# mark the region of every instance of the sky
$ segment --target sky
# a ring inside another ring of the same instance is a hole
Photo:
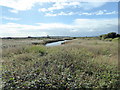
[[[110,0],[86,0],[86,2],[83,1],[85,0],[0,0],[0,22],[1,20],[0,27],[0,37],[24,37],[31,36],[35,37],[44,36],[50,35],[48,36],[78,36],[76,37],[83,36],[97,36],[103,34],[105,34],[111,32],[118,32],[118,0],[111,0],[111,2],[108,1]]]

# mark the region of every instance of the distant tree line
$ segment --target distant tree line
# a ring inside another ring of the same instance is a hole
[[[99,36],[100,38],[101,39],[113,38],[111,39],[115,38],[120,37],[120,34],[117,34],[116,32],[112,32],[107,34],[101,35]]]

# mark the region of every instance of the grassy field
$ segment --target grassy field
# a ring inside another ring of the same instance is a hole
[[[7,40],[3,40],[2,49],[3,50],[2,55],[2,61],[3,59],[2,66],[3,71],[2,73],[3,83],[4,81],[3,89],[8,90],[29,90],[48,89],[52,88],[57,89],[64,89],[62,90],[79,88],[83,89],[88,88],[110,88],[111,90],[114,88],[118,88],[119,83],[118,78],[119,76],[117,70],[118,72],[118,42],[114,42],[106,41],[91,39],[82,39],[78,38],[80,39],[75,39],[67,42],[61,45],[62,46],[47,47],[43,45],[34,45],[30,42],[42,42],[42,40]]]

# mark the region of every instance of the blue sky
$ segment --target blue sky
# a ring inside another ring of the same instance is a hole
[[[103,2],[82,2],[78,0],[71,1],[69,0],[66,1],[64,0],[61,2],[54,2],[56,1],[51,2],[50,0],[45,0],[44,2],[41,0],[10,0],[12,1],[6,0],[1,0],[0,3],[0,7],[2,11],[2,13],[0,17],[0,20],[3,22],[0,24],[0,28],[1,34],[0,32],[0,37],[8,37],[6,36],[15,37],[35,36],[44,36],[48,35],[55,36],[59,35],[60,36],[95,36],[103,34],[110,32],[118,32],[118,2],[107,2],[109,1]]]

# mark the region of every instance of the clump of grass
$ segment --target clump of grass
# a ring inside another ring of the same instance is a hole
[[[110,38],[108,38],[103,40],[107,41],[112,41],[114,39]]]
[[[15,60],[18,60],[29,61],[34,59],[34,56],[31,54],[24,53],[24,54],[17,55],[15,58]]]
[[[112,41],[117,42],[120,40],[120,38],[116,38],[112,39]]]
[[[31,46],[26,49],[28,53],[29,52],[40,53],[45,53],[46,51],[46,50],[45,46],[39,45],[35,46],[34,44],[33,46]]]

